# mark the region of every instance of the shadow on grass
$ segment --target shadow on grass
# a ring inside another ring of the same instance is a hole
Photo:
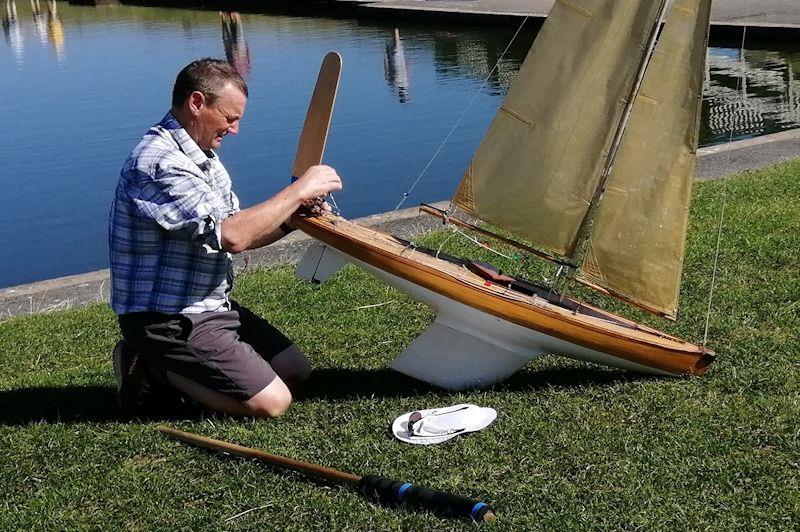
[[[326,399],[331,400],[339,399],[343,400],[371,397],[391,398],[396,397],[414,397],[424,394],[432,394],[445,395],[453,393],[470,393],[469,389],[463,392],[452,392],[429,385],[388,369],[361,370],[341,368],[322,368],[314,371],[310,379],[299,396],[300,400]],[[662,377],[618,370],[611,370],[589,367],[566,367],[538,370],[520,371],[502,382],[481,391],[490,393],[535,391],[554,388],[562,389],[604,387],[630,382],[643,382],[657,380]]]
[[[321,399],[333,400],[338,399],[355,399],[365,397],[380,397],[384,398],[401,397],[410,397],[428,393],[442,393],[442,390],[389,369],[372,369],[320,368],[313,371],[309,380],[301,389],[298,398],[302,401]]]
[[[670,378],[649,374],[640,373],[624,370],[588,366],[584,367],[568,367],[521,371],[513,375],[503,382],[495,385],[488,390],[497,392],[508,391],[518,392],[523,391],[535,391],[554,388],[565,389],[599,388],[627,383],[637,383],[657,381]]]
[[[0,391],[0,425],[25,425],[42,422],[53,423],[117,422],[125,422],[129,420],[122,415],[117,404],[116,391],[113,387],[95,386],[65,386],[63,387],[39,387]],[[151,421],[161,420],[188,419],[199,417],[199,413],[184,413],[180,415],[168,412],[161,414],[141,417],[136,419]]]
[[[124,422],[128,419],[121,415],[116,402],[115,388],[100,386],[65,386],[61,387],[42,387],[0,391],[0,425],[25,425],[42,422],[54,423],[111,422]],[[350,400],[368,397],[394,398],[413,397],[429,394],[446,396],[452,393],[471,393],[469,392],[449,392],[418,381],[389,369],[361,369],[323,368],[315,371],[297,398],[302,401],[325,400]],[[629,382],[642,382],[660,379],[659,377],[622,371],[612,371],[587,367],[566,367],[518,372],[505,381],[477,393],[530,392],[546,389],[574,389],[604,387]],[[200,410],[178,412],[165,412],[137,418],[142,421],[164,421],[180,419],[200,419],[204,413]]]

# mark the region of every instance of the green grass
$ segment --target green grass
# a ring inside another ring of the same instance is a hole
[[[709,339],[719,358],[705,377],[688,379],[660,379],[586,365],[560,358],[542,357],[504,383],[487,390],[452,394],[429,388],[386,370],[386,364],[432,320],[432,312],[351,267],[319,288],[295,279],[288,267],[248,274],[239,281],[235,297],[275,322],[310,355],[316,370],[304,396],[279,420],[258,421],[209,416],[200,419],[170,421],[181,428],[361,474],[377,473],[488,500],[495,506],[500,520],[481,528],[503,530],[641,529],[791,530],[800,519],[800,161],[732,179],[727,184],[727,215]],[[208,453],[168,440],[152,430],[157,421],[123,423],[116,412],[110,354],[118,335],[114,317],[104,305],[0,322],[0,529],[152,529],[429,530],[472,529],[476,525],[417,512],[379,507],[346,490],[317,483],[246,460]],[[724,182],[697,184],[683,287],[681,318],[667,330],[696,341],[702,340]],[[392,419],[404,411],[469,401],[498,409],[499,417],[486,431],[428,448],[394,442],[387,430]],[[456,239],[449,239],[453,251],[475,251]],[[428,236],[426,244],[438,246],[447,236]],[[512,261],[505,269],[535,272]]]

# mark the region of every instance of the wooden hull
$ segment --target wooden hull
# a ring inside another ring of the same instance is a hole
[[[293,217],[293,224],[308,234],[384,280],[435,308],[440,313],[434,326],[485,343],[489,353],[492,345],[520,356],[518,368],[538,354],[546,352],[603,364],[659,374],[696,375],[704,373],[715,356],[711,351],[599,309],[571,300],[561,303],[548,300],[547,293],[526,295],[492,283],[458,265],[413,249],[403,241],[334,216],[327,215],[319,218]],[[451,389],[490,384],[502,379],[513,365],[510,361],[496,376],[479,379],[475,375],[449,383],[439,380],[435,383]],[[413,365],[422,363],[426,356],[428,366],[434,353],[417,353]],[[423,370],[411,369],[419,379],[426,380]],[[433,332],[426,331],[418,340],[427,334],[435,341]],[[482,363],[476,355],[475,363]]]

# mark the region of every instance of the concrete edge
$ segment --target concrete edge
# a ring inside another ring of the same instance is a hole
[[[509,11],[485,10],[443,7],[439,6],[421,6],[419,7],[363,3],[359,3],[357,7],[364,10],[369,9],[379,9],[390,10],[395,12],[402,12],[407,11],[416,13],[421,12],[440,13],[450,15],[485,16],[518,17],[526,17],[546,19],[548,13],[536,13],[520,11]]]
[[[797,128],[768,135],[710,146],[698,149],[698,156],[707,156],[719,153],[749,148],[779,142],[791,141],[800,139],[800,128]]]
[[[87,273],[68,276],[0,289],[0,322],[18,315],[42,313],[76,307],[109,300],[109,269],[104,269]],[[800,157],[800,129],[698,149],[699,162],[697,179],[717,178],[778,164],[790,159]],[[265,248],[244,253],[235,257],[235,267],[239,273],[249,270],[296,262],[313,239],[299,231]],[[372,215],[353,220],[364,226],[378,228],[386,232],[407,238],[415,238],[442,225],[437,218],[421,214],[416,206],[396,211]],[[445,209],[449,202],[445,201],[433,205]]]

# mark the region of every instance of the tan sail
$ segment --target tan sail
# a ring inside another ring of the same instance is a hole
[[[609,150],[654,30],[663,11],[664,2],[660,0],[557,0],[518,75],[453,198],[454,203],[479,218],[506,229],[552,254],[563,256],[573,243],[598,185]]]
[[[677,315],[677,303],[683,260],[688,213],[697,142],[711,0],[675,0],[644,79],[595,219],[586,255],[578,279],[588,285],[602,288],[612,294],[653,312],[673,318]]]

